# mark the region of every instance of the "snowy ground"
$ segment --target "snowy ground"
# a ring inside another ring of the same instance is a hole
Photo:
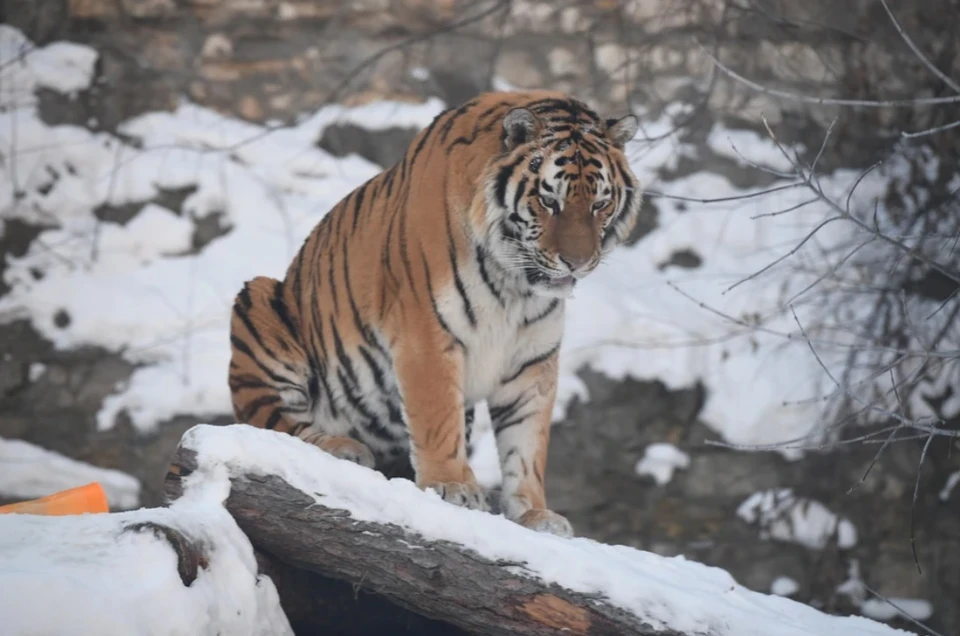
[[[328,107],[294,127],[271,131],[185,103],[172,113],[150,113],[125,124],[122,131],[140,147],[69,125],[51,128],[39,121],[30,92],[39,85],[67,92],[80,88],[96,56],[87,48],[52,45],[26,53],[24,64],[7,62],[28,43],[14,30],[4,26],[0,32],[0,82],[9,88],[2,98],[18,106],[0,114],[0,136],[17,139],[17,161],[0,167],[0,199],[4,215],[59,226],[44,232],[24,257],[10,259],[5,281],[14,289],[0,300],[0,318],[28,317],[39,332],[63,349],[88,344],[114,350],[143,366],[103,404],[98,416],[101,429],[111,428],[119,412],[128,411],[135,425],[145,430],[179,413],[210,415],[231,411],[224,374],[229,354],[226,334],[231,300],[244,281],[256,275],[280,276],[308,231],[337,200],[381,169],[358,156],[335,158],[315,146],[325,126],[344,121],[374,129],[392,125],[425,125],[445,106],[435,99],[420,105],[380,102],[357,108]],[[826,212],[814,205],[784,217],[751,217],[798,203],[806,194],[793,189],[766,196],[693,208],[679,201],[659,200],[658,228],[635,247],[619,250],[579,288],[569,306],[556,417],[561,418],[571,397],[589,398],[575,371],[586,364],[613,377],[657,378],[676,388],[702,380],[709,390],[703,418],[732,443],[765,444],[803,436],[817,426],[820,405],[814,399],[830,387],[807,347],[770,333],[756,333],[697,306],[698,301],[737,319],[758,316],[772,332],[793,333],[797,330],[782,301],[810,281],[778,270],[729,292],[727,288],[793,246]],[[653,182],[656,169],[698,152],[669,135],[657,143],[635,142],[627,148],[634,168],[644,182]],[[781,168],[774,144],[758,136],[716,128],[708,141],[715,150]],[[93,212],[100,206],[151,201],[161,189],[196,188],[185,200],[183,215],[150,202],[127,225],[99,222]],[[745,194],[717,175],[699,172],[666,185],[688,197],[721,197]],[[196,254],[190,253],[194,220],[221,213],[231,230]],[[694,271],[662,266],[674,252],[691,248],[704,262]],[[671,118],[644,122],[644,133],[653,136],[670,131]],[[883,180],[869,178],[859,187],[865,196],[876,192]],[[824,182],[828,190],[842,188],[852,174]],[[842,228],[822,234],[824,240],[841,240]],[[65,327],[54,322],[65,313],[70,321]]]
[[[131,509],[139,506],[141,485],[138,479],[120,471],[100,468],[20,440],[9,440],[0,438],[0,497],[11,499],[34,499],[96,481],[103,486],[111,509]]]

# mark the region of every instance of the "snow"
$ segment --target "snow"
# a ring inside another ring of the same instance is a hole
[[[375,131],[394,126],[424,127],[444,106],[438,99],[419,104],[376,102],[357,107],[327,106],[293,127],[271,129],[235,120],[185,102],[172,112],[147,113],[120,127],[139,146],[73,126],[49,127],[40,121],[31,101],[0,114],[0,135],[16,127],[20,156],[0,169],[0,201],[12,202],[15,189],[25,195],[2,213],[32,222],[60,225],[44,232],[23,257],[9,257],[5,279],[13,290],[0,300],[0,317],[27,319],[61,350],[91,344],[118,352],[138,366],[131,379],[105,400],[97,418],[100,429],[109,429],[123,410],[142,431],[178,414],[205,416],[231,412],[228,392],[222,377],[230,354],[227,334],[230,303],[243,282],[257,275],[280,276],[307,233],[334,203],[381,168],[358,156],[334,157],[315,146],[325,126],[346,121]],[[723,204],[685,208],[676,201],[659,200],[658,228],[636,246],[618,250],[580,286],[568,306],[555,418],[561,420],[572,398],[590,399],[577,373],[584,364],[613,378],[659,379],[675,389],[701,381],[709,388],[702,418],[732,444],[767,444],[807,436],[819,426],[819,397],[831,388],[806,346],[776,334],[797,332],[782,302],[808,280],[776,270],[726,293],[725,289],[792,245],[827,212],[812,206],[785,217],[750,218],[797,203],[805,194],[787,189],[776,194]],[[745,194],[720,176],[699,172],[658,187],[656,172],[697,151],[670,134],[655,143],[637,141],[628,147],[632,166],[646,184],[697,198]],[[4,85],[16,77],[25,90],[86,65],[94,54],[81,46],[44,46],[42,77],[16,64],[2,65]],[[756,135],[717,128],[709,139],[714,150],[733,144],[749,160],[774,164],[775,146]],[[217,213],[231,230],[196,253],[190,253],[192,221]],[[144,209],[124,226],[97,221],[93,213],[99,206],[141,203]],[[179,213],[149,203],[161,189],[195,187]],[[704,262],[697,270],[659,267],[675,250],[693,249]],[[686,295],[732,317],[760,317],[769,332],[754,332],[695,305]],[[677,106],[660,119],[643,121],[646,136],[668,133],[684,106]],[[6,26],[0,51],[7,61],[30,43]],[[884,181],[871,175],[860,186],[866,197]],[[828,193],[843,187],[850,174],[824,181]],[[63,311],[71,318],[67,327],[56,327],[53,317]],[[810,310],[799,307],[801,320],[811,322]]]
[[[902,615],[921,621],[927,620],[933,613],[932,605],[927,600],[892,597],[885,599],[871,598],[862,603],[861,608],[863,615],[873,619],[887,621]]]
[[[257,575],[257,565],[249,542],[220,503],[226,493],[222,483],[213,482],[166,509],[146,509],[123,513],[52,517],[16,514],[0,516],[0,615],[3,619],[3,633],[13,635],[40,634],[112,636],[190,634],[200,636],[214,636],[218,634],[278,636],[292,633],[271,579]],[[205,548],[208,564],[189,587],[184,586],[177,572],[175,553],[169,543],[149,531],[124,531],[128,525],[150,521],[176,529]]]
[[[73,459],[24,441],[0,438],[0,496],[9,499],[34,499],[93,482],[99,482],[104,489],[111,509],[129,509],[138,507],[141,488],[139,480],[128,474],[117,470],[101,468]]]
[[[655,443],[646,447],[644,457],[638,461],[635,467],[635,472],[642,476],[647,475],[653,477],[657,484],[661,486],[665,485],[671,481],[675,470],[688,468],[690,461],[689,456],[670,443]]]
[[[839,517],[820,502],[796,496],[791,489],[771,489],[755,493],[746,499],[737,509],[737,515],[747,523],[760,525],[761,538],[770,538],[781,541],[797,543],[813,550],[821,550],[835,537],[838,546],[842,549],[850,549],[856,545],[858,538],[855,526],[847,519]]]
[[[63,93],[72,93],[88,87],[93,77],[94,67],[98,54],[89,47],[68,42],[56,42],[31,52],[24,57],[36,80],[37,86],[46,88]]]
[[[771,585],[771,593],[780,596],[788,597],[796,593],[800,588],[798,583],[792,578],[784,576],[780,576],[773,581]]]
[[[931,603],[923,599],[917,599],[894,597],[879,597],[874,593],[868,590],[861,577],[860,567],[858,559],[851,559],[848,569],[848,578],[837,587],[837,592],[848,597],[852,603],[858,606],[862,615],[876,620],[888,621],[899,616],[906,616],[916,621],[925,621],[933,615],[933,607]]]
[[[121,411],[127,411],[136,427],[146,431],[179,413],[206,417],[232,411],[223,372],[229,358],[228,323],[230,303],[244,281],[258,275],[280,277],[307,233],[338,200],[381,169],[359,156],[333,157],[315,145],[327,125],[349,122],[373,130],[425,126],[445,105],[434,98],[422,104],[376,102],[357,107],[328,106],[292,127],[273,129],[238,121],[185,102],[172,112],[146,113],[120,127],[137,145],[72,126],[49,127],[40,121],[31,100],[0,114],[0,135],[16,128],[19,161],[0,166],[0,202],[12,202],[15,189],[24,196],[2,210],[4,216],[60,226],[43,232],[24,257],[9,257],[5,279],[13,290],[0,300],[0,318],[25,318],[60,350],[91,344],[117,352],[138,366],[131,379],[105,400],[97,418],[100,429],[110,429]],[[658,200],[658,228],[636,246],[619,249],[579,287],[568,307],[554,419],[562,419],[572,398],[590,399],[577,371],[585,365],[614,378],[659,379],[675,389],[702,382],[708,387],[702,419],[733,444],[770,444],[803,437],[818,430],[821,408],[818,398],[832,388],[805,344],[784,337],[798,330],[783,301],[809,283],[809,278],[783,267],[732,290],[724,290],[791,247],[828,212],[813,205],[784,217],[751,217],[795,204],[808,195],[794,189],[770,195],[709,206],[685,206],[674,200]],[[663,185],[655,182],[659,169],[673,167],[680,156],[696,157],[697,149],[668,134],[685,107],[679,104],[660,119],[644,118],[645,136],[667,135],[658,142],[637,141],[627,146],[632,165],[645,185],[695,198],[745,194],[722,177],[701,171]],[[96,54],[82,46],[56,43],[35,50],[19,32],[3,26],[0,79],[7,87],[15,78],[27,92],[54,76],[80,77]],[[716,128],[708,139],[712,149],[732,148],[751,161],[775,166],[776,146],[755,134]],[[196,254],[190,253],[193,220],[219,213],[230,230]],[[144,209],[124,226],[98,221],[92,212],[102,205],[140,204]],[[161,189],[194,187],[180,213],[149,203]],[[696,271],[661,266],[675,251],[692,248],[704,262]],[[25,48],[42,54],[43,72],[5,62]],[[696,306],[697,301],[737,319],[760,320],[767,331],[757,332]],[[854,175],[841,173],[823,182],[828,193],[840,192]],[[877,192],[884,182],[878,171],[859,185],[864,197]],[[836,224],[823,229],[821,244],[842,240],[847,234]],[[813,307],[796,308],[804,325],[816,322]],[[827,364],[841,364],[843,350],[820,352]],[[58,328],[52,319],[64,310],[71,324]]]
[[[29,365],[28,372],[28,379],[31,383],[36,381],[44,375],[47,369],[46,365],[42,363],[34,362]]]
[[[326,507],[348,511],[355,520],[397,525],[427,541],[447,540],[459,543],[488,559],[522,563],[517,572],[585,594],[600,594],[615,606],[641,615],[657,629],[670,628],[680,632],[768,636],[843,633],[868,635],[903,633],[861,618],[828,616],[799,603],[746,590],[724,571],[692,562],[680,557],[663,557],[624,546],[606,545],[582,538],[566,539],[530,531],[500,516],[456,507],[442,501],[435,492],[419,490],[409,479],[387,479],[381,474],[336,458],[287,435],[242,425],[224,426],[198,425],[185,433],[183,444],[197,452],[199,468],[186,478],[187,490],[224,479],[229,475],[274,474],[304,493],[314,493],[317,502]]]
[[[35,89],[44,88],[68,94],[87,88],[92,79],[98,53],[90,47],[68,42],[55,42],[38,48],[16,28],[0,24],[0,80],[4,89],[0,101],[5,106],[15,105],[21,107],[36,104]]]
[[[960,469],[950,474],[939,494],[940,500],[944,502],[948,501],[954,489],[960,481]]]

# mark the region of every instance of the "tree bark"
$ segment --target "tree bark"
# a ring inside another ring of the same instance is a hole
[[[339,633],[394,633],[385,630],[388,625],[408,633],[540,636],[557,634],[626,636],[635,635],[680,636],[676,631],[656,631],[639,617],[615,607],[604,600],[545,583],[523,572],[521,563],[493,562],[454,542],[428,541],[395,525],[355,521],[346,511],[326,508],[276,476],[249,474],[231,479],[231,491],[225,505],[250,540],[277,583],[281,601],[292,623],[303,626],[298,633],[321,623]],[[168,502],[183,495],[183,479],[198,468],[196,452],[182,445],[176,450],[164,487]],[[339,615],[336,623],[323,620],[330,610]],[[369,632],[373,620],[379,620],[378,628]],[[374,594],[359,593],[361,588]]]

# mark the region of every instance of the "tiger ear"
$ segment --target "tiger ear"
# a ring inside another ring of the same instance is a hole
[[[631,114],[619,119],[612,118],[606,120],[607,127],[606,136],[616,147],[621,149],[625,147],[626,143],[633,139],[639,127],[639,121],[637,117]]]
[[[536,117],[529,109],[522,108],[515,108],[508,112],[503,121],[503,127],[504,131],[503,140],[504,149],[509,151],[519,145],[529,142],[537,134],[538,122]]]

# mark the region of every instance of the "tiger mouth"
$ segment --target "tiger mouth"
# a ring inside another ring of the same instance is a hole
[[[576,285],[577,279],[570,275],[566,275],[557,277],[547,278],[545,282],[546,282],[548,286],[558,288],[572,287]]]
[[[557,275],[538,268],[528,268],[526,272],[528,283],[532,285],[559,291],[573,289],[577,282],[577,278],[571,275]]]

